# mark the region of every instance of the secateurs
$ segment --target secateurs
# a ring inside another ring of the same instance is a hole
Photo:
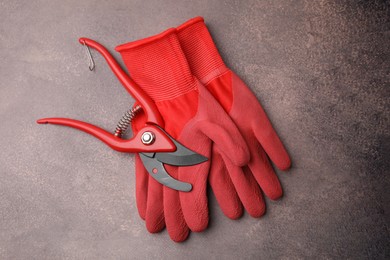
[[[164,131],[164,123],[154,103],[150,98],[121,68],[105,47],[93,40],[86,38],[80,38],[80,43],[86,46],[89,54],[90,54],[88,47],[96,49],[105,59],[111,69],[125,88],[134,98],[138,104],[133,110],[131,110],[123,122],[119,124],[114,135],[94,125],[73,119],[63,118],[43,118],[36,121],[40,124],[57,124],[72,127],[81,130],[94,136],[102,141],[115,150],[122,152],[139,153],[142,161],[146,169],[152,177],[162,184],[173,189],[187,192],[192,189],[192,184],[179,181],[171,177],[166,171],[163,164],[167,164],[177,166],[186,166],[198,164],[209,159],[185,147]],[[139,130],[138,134],[127,140],[121,138],[121,132],[126,129],[127,125],[131,120],[135,112],[142,108],[146,116],[146,122],[144,127]],[[90,69],[93,70],[94,64],[90,55]]]

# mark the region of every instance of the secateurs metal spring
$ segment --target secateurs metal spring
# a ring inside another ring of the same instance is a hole
[[[117,125],[115,130],[114,135],[118,137],[121,137],[122,135],[127,129],[132,121],[135,117],[142,109],[140,105],[137,105],[127,111],[126,112],[120,120]],[[149,140],[149,142],[151,141],[153,140]]]
[[[173,189],[187,192],[192,189],[192,184],[179,181],[171,177],[166,171],[163,164],[167,164],[177,166],[186,166],[198,164],[209,159],[185,147],[168,134],[164,129],[164,123],[154,103],[151,99],[121,68],[105,47],[93,40],[86,38],[79,38],[80,43],[87,47],[91,47],[95,49],[103,56],[114,73],[127,91],[132,95],[139,105],[130,110],[118,124],[114,134],[112,134],[94,125],[73,119],[61,118],[43,118],[36,121],[40,124],[55,124],[67,126],[81,130],[94,136],[105,143],[113,149],[121,152],[138,153],[146,169],[152,177],[162,184]],[[146,122],[144,127],[134,136],[127,140],[120,138],[135,115],[141,108],[146,114]],[[90,59],[90,63],[89,67],[92,71],[95,65],[88,48]]]

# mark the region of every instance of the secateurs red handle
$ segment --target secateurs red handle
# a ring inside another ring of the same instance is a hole
[[[146,126],[134,136],[128,140],[122,139],[94,125],[84,122],[72,119],[64,118],[45,118],[37,120],[37,124],[47,124],[47,123],[67,126],[81,130],[94,136],[102,141],[115,150],[121,152],[137,153],[142,152],[170,152],[176,150],[176,146],[168,136],[159,128],[153,125],[148,125]],[[144,139],[145,133],[154,133],[155,137],[152,143]]]

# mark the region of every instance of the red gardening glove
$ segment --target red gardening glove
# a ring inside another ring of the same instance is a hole
[[[170,29],[158,35],[142,40],[118,46],[116,50],[120,52],[127,68],[132,77],[140,86],[154,101],[165,122],[164,129],[173,137],[189,149],[210,158],[212,146],[218,147],[221,151],[221,156],[237,167],[247,164],[249,160],[249,154],[246,144],[239,131],[220,105],[207,90],[191,73],[177,37],[175,29]],[[192,184],[193,188],[191,192],[181,192],[173,190],[158,183],[147,174],[137,158],[137,200],[141,217],[145,209],[144,215],[148,230],[152,232],[160,231],[164,226],[164,220],[169,234],[174,241],[182,241],[186,239],[190,229],[194,231],[203,231],[207,226],[209,217],[206,192],[208,175],[210,170],[210,160],[193,166],[177,167],[165,165],[168,172],[173,178]],[[134,131],[142,122],[143,118],[136,117]],[[147,204],[140,207],[139,200],[146,198]],[[143,192],[147,189],[147,193]]]
[[[241,168],[229,161],[229,158],[222,156],[223,150],[219,146],[214,146],[212,152],[212,165],[208,180],[225,215],[233,219],[237,218],[242,214],[242,210],[237,205],[237,199],[232,198],[234,193],[228,191],[233,185],[241,202],[250,215],[254,217],[260,217],[265,211],[265,205],[259,187],[271,199],[275,200],[282,196],[282,189],[279,181],[269,161],[268,156],[280,170],[287,170],[291,164],[289,156],[257,99],[241,79],[224,64],[202,18],[198,17],[190,20],[177,28],[177,33],[182,47],[193,74],[201,81],[229,115],[236,124],[247,143],[251,154],[251,159],[247,166]],[[227,192],[232,196],[226,196]]]

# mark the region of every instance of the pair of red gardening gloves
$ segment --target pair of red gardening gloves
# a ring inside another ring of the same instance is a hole
[[[136,157],[136,197],[139,214],[146,222],[147,229],[153,233],[158,232],[166,227],[172,240],[179,242],[184,241],[188,236],[190,231],[199,232],[207,228],[209,218],[207,192],[207,184],[210,185],[224,214],[231,219],[238,219],[243,213],[243,208],[253,217],[261,217],[265,212],[263,193],[274,201],[282,196],[282,188],[269,159],[282,171],[290,167],[290,158],[256,97],[234,72],[225,66],[202,18],[199,17],[192,19],[175,29],[170,29],[152,37],[118,46],[116,50],[120,52],[131,77],[155,102],[165,122],[165,130],[186,147],[210,159],[206,162],[188,167],[175,167],[166,165],[167,172],[175,179],[193,184],[193,189],[189,192],[180,192],[164,186],[153,179],[145,169],[138,155]],[[133,131],[136,132],[146,121],[142,112],[133,122]]]

